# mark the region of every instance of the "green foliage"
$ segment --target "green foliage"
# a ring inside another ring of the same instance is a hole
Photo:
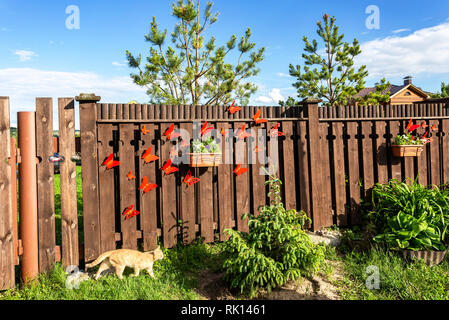
[[[243,218],[248,219],[249,233],[238,232],[233,230],[226,230],[230,237],[225,246],[227,257],[223,265],[226,271],[226,278],[230,284],[231,288],[239,288],[241,292],[249,292],[253,297],[259,288],[266,288],[270,291],[271,289],[282,285],[288,281],[293,280],[303,275],[318,272],[319,267],[324,259],[324,247],[313,244],[308,236],[302,229],[305,223],[311,220],[302,212],[296,212],[296,210],[286,210],[283,205],[281,199],[280,181],[272,174],[266,183],[270,188],[269,196],[273,198],[269,206],[260,206],[258,215],[244,214]]]
[[[191,153],[221,153],[221,149],[219,145],[213,138],[214,137],[209,137],[209,138],[203,141],[198,139],[191,142]]]
[[[364,88],[364,79],[369,75],[365,65],[361,66],[357,71],[354,67],[354,58],[360,54],[361,50],[357,39],[353,40],[352,44],[343,41],[344,34],[339,34],[339,27],[335,24],[336,18],[334,17],[330,18],[326,13],[323,17],[324,26],[319,20],[317,23],[318,28],[317,32],[323,43],[324,47],[322,50],[318,48],[318,42],[314,39],[311,43],[305,35],[303,38],[305,45],[304,52],[301,57],[306,61],[303,70],[298,64],[296,67],[290,64],[290,75],[297,78],[297,82],[292,85],[297,88],[298,96],[303,99],[310,97],[322,99],[324,104],[332,106],[339,105],[345,105],[359,92]]]
[[[247,104],[251,95],[257,90],[257,86],[250,82],[244,82],[249,78],[258,74],[259,69],[255,66],[263,60],[265,48],[254,51],[255,43],[250,42],[251,32],[249,28],[237,44],[237,36],[233,35],[225,45],[217,46],[215,36],[211,37],[209,41],[205,42],[204,33],[218,20],[218,13],[212,13],[212,2],[208,2],[201,17],[199,0],[195,5],[194,0],[180,0],[172,4],[172,14],[178,21],[170,35],[174,47],[166,44],[167,30],[160,30],[154,16],[149,34],[145,35],[145,40],[150,43],[150,54],[144,63],[141,56],[135,57],[128,51],[126,52],[130,68],[137,69],[137,74],[130,74],[134,82],[140,86],[146,87],[152,103],[207,105],[224,105],[235,100],[239,100],[241,105]],[[224,61],[234,49],[238,49],[236,65]]]
[[[430,95],[432,99],[433,98],[445,98],[449,97],[449,83],[447,84],[446,85],[443,81],[441,84],[441,91]]]
[[[449,189],[441,189],[437,186],[427,187],[420,185],[416,180],[409,184],[395,180],[391,180],[388,184],[384,185],[380,184],[376,184],[373,189],[373,209],[370,213],[370,219],[377,234],[373,239],[377,242],[385,243],[390,249],[429,250],[444,250],[447,248],[445,241],[449,220]]]
[[[406,133],[408,134],[398,135],[394,138],[393,145],[423,145],[425,141],[418,137],[413,136],[411,133]]]
[[[384,78],[382,78],[380,83],[376,84],[374,92],[370,92],[366,95],[362,97],[354,98],[355,102],[356,102],[360,105],[366,105],[364,106],[373,105],[377,105],[381,104],[386,103],[390,100],[390,90],[389,92],[390,83]]]

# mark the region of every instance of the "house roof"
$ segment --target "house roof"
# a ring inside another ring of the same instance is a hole
[[[390,85],[385,91],[385,92],[389,91],[390,93],[390,97],[394,96],[400,92],[406,89],[411,89],[417,91],[417,93],[427,98],[429,97],[429,94],[421,89],[421,88],[417,87],[412,84],[408,84],[406,85],[399,85],[401,86],[395,85]],[[377,87],[370,87],[362,89],[359,93],[358,93],[354,96],[357,97],[362,97],[370,93],[371,92],[375,92],[376,88]]]

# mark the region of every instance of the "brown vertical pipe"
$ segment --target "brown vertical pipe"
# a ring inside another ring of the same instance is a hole
[[[18,211],[17,202],[17,168],[16,157],[17,153],[16,146],[16,138],[11,138],[11,148],[10,146],[11,154],[10,160],[11,174],[11,178],[12,212],[13,223],[14,241],[14,257],[15,265],[19,265],[19,260],[18,237],[18,222],[17,209]]]
[[[24,282],[28,282],[38,276],[38,243],[37,196],[36,150],[35,127],[35,112],[18,112],[18,124],[19,146],[21,157],[21,162],[19,165],[19,203],[20,227],[23,250],[21,274]],[[47,161],[47,159],[42,159],[42,161]]]

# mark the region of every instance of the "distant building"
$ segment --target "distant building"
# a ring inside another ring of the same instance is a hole
[[[389,105],[410,104],[425,100],[430,98],[430,94],[424,91],[420,88],[415,86],[412,82],[412,76],[408,76],[402,79],[404,79],[403,85],[390,85],[387,90],[390,91],[390,98]],[[375,92],[376,87],[371,87],[369,88],[365,88],[354,96],[357,97],[362,97],[366,95],[371,92]]]

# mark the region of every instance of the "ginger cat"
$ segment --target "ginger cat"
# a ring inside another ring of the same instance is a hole
[[[152,278],[154,278],[153,269],[153,263],[158,260],[161,260],[164,256],[162,251],[159,246],[155,250],[147,252],[141,252],[136,250],[122,249],[114,250],[106,252],[99,256],[96,260],[91,263],[86,265],[86,270],[95,266],[101,263],[101,264],[95,276],[95,280],[98,280],[102,272],[113,267],[118,278],[122,280],[124,271],[126,266],[130,267],[134,269],[134,274],[130,275],[133,277],[138,276],[141,270],[146,270]]]

